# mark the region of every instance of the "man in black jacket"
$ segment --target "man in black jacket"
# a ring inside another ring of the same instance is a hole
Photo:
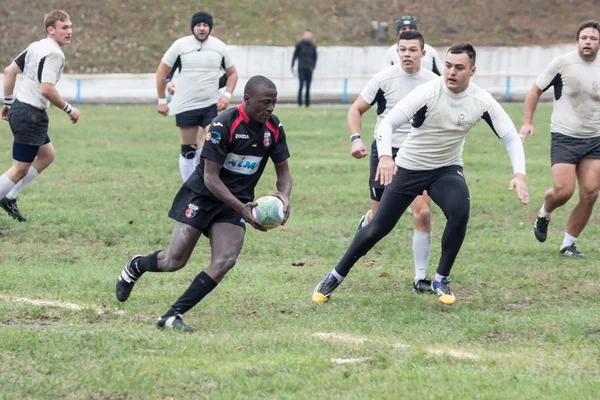
[[[298,60],[298,76],[299,80],[298,105],[302,107],[302,91],[304,84],[306,84],[305,103],[307,108],[310,104],[310,87],[312,79],[312,74],[316,65],[317,57],[316,47],[312,40],[312,31],[306,30],[303,35],[303,39],[296,44],[295,50],[293,56],[291,68],[292,73],[294,73],[294,65],[297,58]]]

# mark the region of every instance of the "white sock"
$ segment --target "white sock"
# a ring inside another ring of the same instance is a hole
[[[15,186],[16,184],[5,174],[3,174],[0,178],[0,199],[4,198]]]
[[[437,272],[435,275],[435,280],[436,282],[440,282],[444,279],[447,279],[448,277],[449,276],[445,276],[439,275]]]
[[[542,207],[539,212],[539,216],[542,217],[546,218],[548,221],[551,218],[552,212],[549,212],[545,210],[544,205],[542,205]]]
[[[340,283],[344,280],[345,277],[341,276],[334,268],[331,273]]]
[[[365,213],[365,223],[364,221],[363,226],[365,226],[371,221],[373,217],[372,212],[372,208]]]
[[[428,264],[428,260],[430,255],[431,243],[431,232],[422,232],[415,229],[413,236],[413,249],[415,272],[415,282],[426,278],[426,272]]]
[[[189,159],[184,158],[181,154],[179,157],[179,166],[181,175],[184,182],[186,182],[195,169],[196,165],[196,161],[195,158]]]
[[[31,166],[28,171],[25,177],[21,179],[5,197],[8,199],[13,200],[17,198],[19,192],[35,178],[39,173],[35,167]]]
[[[198,165],[200,163],[201,159],[201,149],[197,149],[195,159],[195,165]]]
[[[576,243],[577,237],[572,236],[566,232],[565,232],[562,244],[561,249],[574,245]]]

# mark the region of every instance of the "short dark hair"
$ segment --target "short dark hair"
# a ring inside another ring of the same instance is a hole
[[[471,66],[475,66],[476,60],[476,52],[474,48],[470,43],[466,42],[463,42],[454,44],[448,49],[447,53],[456,54],[461,54],[466,53],[470,61]]]
[[[581,31],[587,28],[592,28],[596,29],[599,33],[600,35],[600,24],[598,21],[592,20],[588,20],[579,25],[579,26],[577,31],[576,40],[579,40],[579,38]]]
[[[244,94],[250,94],[254,92],[256,88],[260,86],[264,86],[271,89],[277,89],[275,84],[269,79],[261,75],[257,75],[250,78],[246,84],[244,88]]]
[[[418,32],[419,31],[410,30],[409,31],[405,31],[401,32],[399,36],[398,41],[403,40],[418,40],[422,51],[423,50],[425,44],[423,36]]]

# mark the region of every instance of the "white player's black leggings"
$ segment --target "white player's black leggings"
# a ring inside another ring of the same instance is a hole
[[[355,263],[394,228],[400,218],[416,196],[426,190],[431,198],[443,211],[447,220],[441,243],[442,250],[437,273],[448,277],[465,237],[470,211],[470,200],[469,191],[463,176],[461,167],[455,166],[450,166],[431,171],[409,171],[401,168],[394,177],[393,182],[386,188],[376,213],[372,220],[366,227],[359,229],[345,254],[335,268],[340,275],[346,276]],[[412,194],[400,193],[396,190],[401,190]]]

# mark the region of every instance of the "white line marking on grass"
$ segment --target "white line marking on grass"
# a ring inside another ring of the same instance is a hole
[[[77,311],[88,309],[94,309],[98,315],[101,315],[110,313],[110,310],[103,306],[88,306],[80,305],[73,303],[66,302],[53,300],[33,299],[23,298],[13,298],[5,296],[0,296],[2,300],[9,302],[27,304],[31,305],[42,306],[54,307],[72,310]],[[121,315],[125,314],[125,311],[115,308],[112,312],[116,314]]]
[[[38,299],[18,298],[14,298],[6,297],[2,296],[1,298],[6,301],[11,302],[27,304],[41,306],[46,306],[62,308],[78,311],[89,307],[80,306],[78,304],[59,301],[45,300]]]
[[[448,350],[443,350],[431,348],[425,348],[426,352],[432,355],[447,355],[451,357],[462,359],[470,359],[474,360],[482,358],[478,354],[470,353],[469,352],[450,349]],[[411,348],[411,346],[406,344],[398,343],[392,347],[399,349],[407,350]]]
[[[317,338],[333,340],[340,341],[348,343],[354,343],[359,344],[364,343],[368,339],[364,338],[345,334],[329,333],[315,333],[311,336]]]
[[[336,363],[334,364],[341,365],[351,363],[356,363],[368,361],[371,359],[369,358],[348,358],[346,359],[331,359],[331,362]]]

